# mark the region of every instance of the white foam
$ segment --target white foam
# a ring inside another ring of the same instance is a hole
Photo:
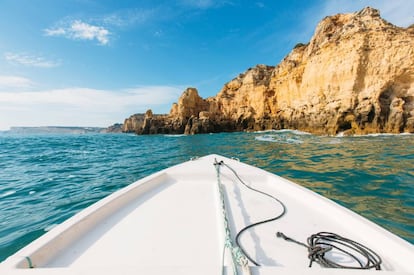
[[[270,130],[256,131],[253,133],[265,133],[263,134],[270,133],[292,133],[296,135],[312,135],[311,133],[297,130],[291,129],[290,129],[272,130],[274,129]]]
[[[264,135],[262,136],[256,136],[255,139],[259,141],[275,142],[277,141],[270,135]]]
[[[301,139],[293,137],[288,137],[281,135],[263,135],[261,136],[256,136],[255,139],[259,141],[270,142],[278,143],[291,144],[300,144],[304,142]]]
[[[2,194],[0,194],[0,198],[6,197],[11,195],[17,192],[14,190],[9,190],[11,191],[7,191]]]
[[[345,133],[341,132],[334,137],[381,137],[398,136],[409,136],[413,135],[414,137],[414,133],[375,133],[360,135],[345,135],[343,134]]]
[[[188,136],[185,134],[175,134],[177,135],[171,134],[167,134],[163,136],[168,137],[175,137],[175,138],[179,137]]]

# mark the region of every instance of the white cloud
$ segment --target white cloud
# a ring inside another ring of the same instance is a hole
[[[100,44],[104,45],[108,43],[109,41],[108,34],[109,36],[109,31],[102,27],[97,26],[93,26],[83,22],[77,20],[72,23],[71,28],[71,34],[73,38],[84,40],[82,39],[91,40],[96,39],[98,40]]]
[[[13,88],[29,88],[33,86],[34,84],[31,80],[23,77],[18,76],[4,75],[0,75],[0,90],[8,89]]]
[[[47,68],[51,68],[55,67],[60,66],[60,62],[56,61],[48,60],[42,56],[38,56],[25,53],[18,53],[8,52],[4,54],[4,59],[8,61],[10,63],[22,65],[32,67]]]
[[[60,27],[52,29],[46,29],[44,30],[46,35],[49,36],[64,36],[66,34],[66,30],[64,28]]]
[[[110,34],[109,30],[105,29],[104,27],[100,26],[91,25],[80,20],[74,20],[61,26],[50,28],[44,30],[44,34],[47,36],[62,36],[69,39],[80,40],[97,40],[100,45],[107,45],[109,42],[109,38]]]
[[[172,103],[177,100],[182,91],[182,87],[162,86],[144,86],[133,88],[114,91],[83,88],[72,88],[38,91],[31,91],[15,93],[11,92],[0,92],[0,129],[7,129],[12,126],[38,126],[42,125],[83,126],[98,126],[105,127],[117,122],[123,122],[124,119],[135,113],[144,112],[150,108],[155,112],[168,113]]]
[[[100,18],[95,20],[103,24],[103,25],[107,25],[119,27],[124,27],[132,25],[139,25],[145,23],[154,19],[159,19],[162,13],[159,8],[154,7],[150,9],[131,9],[119,11],[113,13]]]

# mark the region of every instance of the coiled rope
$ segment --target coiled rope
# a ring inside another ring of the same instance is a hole
[[[381,265],[382,261],[379,255],[369,248],[355,241],[330,232],[321,232],[310,236],[307,240],[307,244],[295,240],[287,236],[281,232],[277,232],[276,236],[305,247],[308,249],[309,267],[311,267],[313,262],[316,262],[323,267],[349,269],[372,269],[381,270]],[[328,251],[339,252],[348,256],[355,260],[360,266],[349,266],[340,264],[324,256]]]

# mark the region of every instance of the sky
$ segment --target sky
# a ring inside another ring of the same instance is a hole
[[[130,115],[152,109],[154,113],[168,113],[172,105],[187,87],[196,87],[203,98],[216,95],[224,85],[239,74],[258,64],[277,65],[292,49],[296,44],[309,42],[319,21],[329,15],[358,11],[367,6],[379,9],[383,18],[400,27],[406,27],[414,23],[414,0],[235,0],[11,0],[0,0],[0,130],[6,130],[13,126],[89,126],[106,127],[115,123],[121,123]]]

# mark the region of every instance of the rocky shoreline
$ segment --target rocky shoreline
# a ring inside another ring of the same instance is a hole
[[[414,24],[407,28],[397,27],[381,18],[378,10],[368,7],[358,12],[349,14],[340,14],[324,18],[318,25],[312,38],[308,44],[299,44],[276,66],[258,65],[248,70],[226,84],[216,96],[204,99],[199,96],[196,88],[187,88],[176,103],[174,103],[169,114],[157,115],[148,110],[145,114],[135,114],[125,120],[121,132],[141,134],[192,134],[216,132],[295,129],[312,133],[334,135],[341,133],[348,135],[357,134],[414,132]]]

